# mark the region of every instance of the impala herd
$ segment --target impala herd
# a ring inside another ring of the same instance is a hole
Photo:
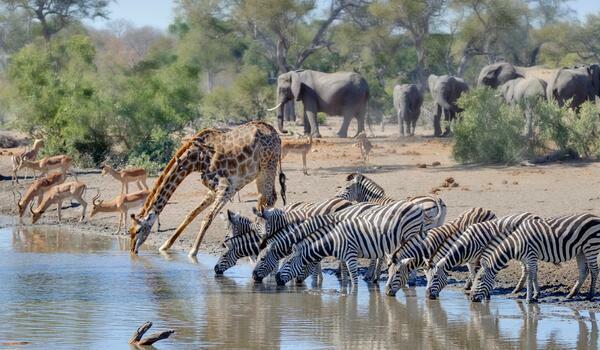
[[[17,172],[22,169],[33,171],[34,179],[37,171],[41,175],[26,189],[24,196],[18,190],[13,190],[13,194],[18,210],[20,222],[22,220],[28,207],[32,217],[32,223],[36,223],[43,214],[53,205],[57,205],[58,222],[62,221],[61,216],[62,203],[66,200],[78,202],[82,208],[80,221],[84,220],[88,202],[83,198],[86,191],[89,187],[84,183],[77,180],[76,172],[71,169],[72,163],[72,158],[65,155],[59,155],[46,157],[36,160],[38,154],[44,144],[43,140],[34,140],[32,148],[19,154],[12,156],[12,184],[18,183]],[[116,234],[120,233],[123,223],[128,216],[128,211],[141,207],[150,193],[146,181],[147,175],[145,170],[141,168],[131,168],[118,171],[105,164],[102,168],[102,176],[109,175],[121,183],[121,193],[112,200],[100,200],[100,191],[93,197],[90,217],[101,212],[116,212],[120,214],[119,224]],[[132,193],[128,193],[128,183],[136,183],[139,191]],[[65,182],[68,173],[74,177],[75,181]],[[160,223],[158,225],[160,231]]]

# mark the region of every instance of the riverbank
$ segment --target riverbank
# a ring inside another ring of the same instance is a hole
[[[284,160],[283,167],[288,179],[288,201],[316,201],[335,194],[337,187],[343,184],[346,173],[363,171],[385,188],[387,194],[399,199],[436,190],[448,206],[448,221],[468,208],[478,206],[493,209],[499,216],[524,211],[529,211],[545,217],[577,212],[599,213],[600,194],[592,190],[600,185],[600,163],[573,162],[534,167],[469,166],[459,165],[451,159],[451,140],[433,139],[421,136],[399,139],[391,136],[396,129],[390,126],[384,135],[370,140],[375,145],[368,168],[362,165],[359,149],[352,147],[353,140],[332,138],[338,125],[321,128],[325,138],[316,142],[308,158],[309,176],[303,176],[300,156],[292,154]],[[197,174],[191,174],[180,186],[160,217],[162,231],[157,234],[155,228],[144,246],[157,248],[173,233],[180,222],[200,201],[205,191]],[[542,291],[541,302],[562,304],[575,308],[599,310],[596,302],[586,302],[581,295],[574,301],[563,301],[564,297],[576,279],[577,273],[575,260],[558,266],[541,262],[538,275]],[[118,214],[101,214],[82,223],[77,222],[81,208],[77,207],[63,210],[63,222],[61,228],[80,233],[109,236],[114,234],[118,221]],[[102,177],[97,169],[78,169],[78,178],[90,187],[85,196],[91,208],[91,199],[99,188],[102,198],[111,199],[120,192],[120,184],[112,178]],[[0,160],[0,174],[4,175],[0,184],[0,214],[16,216],[10,177],[10,157],[2,156]],[[201,247],[201,252],[218,255],[222,252],[221,243],[225,234],[225,222],[218,217],[209,230]],[[226,208],[252,217],[252,208],[256,203],[256,189],[254,184],[250,184],[240,192],[241,203],[236,197]],[[516,263],[499,274],[496,293],[509,293],[518,279],[521,270]],[[172,248],[178,251],[188,251],[202,222],[200,216],[187,229]],[[49,210],[40,221],[40,225],[57,226],[55,210]],[[447,177],[454,177],[459,187],[443,187],[442,184]],[[22,192],[32,182],[27,179],[14,188]],[[464,273],[458,272],[452,275],[461,282],[464,277]],[[589,286],[588,280],[582,290],[585,294]],[[24,220],[28,226],[30,220],[28,212]],[[151,187],[156,179],[152,178],[147,181]]]

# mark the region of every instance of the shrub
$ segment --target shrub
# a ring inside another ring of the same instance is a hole
[[[157,174],[171,158],[176,150],[176,144],[172,137],[165,131],[159,128],[154,128],[151,133],[149,138],[138,143],[129,155],[128,165],[133,166],[142,167],[152,174]]]
[[[495,91],[487,88],[474,90],[462,96],[458,104],[464,109],[458,121],[453,124],[453,129],[455,136],[455,142],[453,150],[453,157],[460,162],[467,163],[471,162],[488,163],[513,163],[521,159],[527,144],[522,136],[524,125],[523,117],[517,107],[508,106],[499,98],[495,96]]]

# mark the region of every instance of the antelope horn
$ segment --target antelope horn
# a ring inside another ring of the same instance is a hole
[[[282,104],[282,102],[279,103],[279,104],[272,108],[266,110],[269,111],[273,111],[279,108]]]
[[[33,214],[31,215],[36,214],[33,209],[33,201],[32,201],[29,207],[30,213]]]
[[[101,203],[101,202],[100,200],[97,204],[96,202],[99,198],[100,197],[100,193],[99,189],[97,189],[97,193],[92,199],[92,203],[94,207],[100,205]]]
[[[13,200],[14,200],[16,205],[19,205],[20,201],[21,201],[22,197],[21,193],[17,190],[13,189],[12,192],[13,196]],[[16,194],[20,195],[17,201]]]

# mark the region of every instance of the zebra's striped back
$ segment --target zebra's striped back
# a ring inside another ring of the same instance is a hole
[[[496,274],[507,265],[508,261],[515,259],[524,262],[527,266],[530,273],[537,268],[537,260],[555,263],[561,263],[572,259],[577,256],[581,256],[581,261],[577,260],[583,271],[590,270],[592,277],[592,281],[588,298],[593,298],[598,270],[597,259],[600,252],[600,217],[590,214],[576,214],[545,220],[525,220],[518,229],[498,244],[494,249],[486,251],[482,256],[481,261],[482,269],[479,273],[472,297],[475,302],[489,297],[493,286]],[[582,276],[569,295],[571,297],[577,293],[587,273]],[[528,288],[528,299],[536,299],[538,291],[534,294]],[[534,286],[538,286],[536,280]]]
[[[303,241],[295,246],[291,258],[287,261],[276,275],[276,279],[279,284],[284,284],[292,278],[298,275],[305,265],[316,262],[327,256],[332,256],[346,262],[354,285],[357,283],[357,258],[380,258],[396,250],[400,245],[416,236],[423,234],[423,209],[410,203],[396,202],[374,210],[368,214],[345,220],[333,225],[332,229],[321,230],[324,236],[313,242]]]
[[[331,214],[314,216],[303,222],[299,222],[285,227],[281,230],[277,232],[267,241],[263,241],[257,264],[253,272],[253,277],[256,281],[260,281],[274,270],[280,260],[291,253],[293,245],[301,241],[314,233],[320,228],[334,224],[340,221],[359,216],[369,212],[373,209],[380,206],[370,203],[358,203]]]
[[[462,213],[454,220],[439,227],[433,228],[427,232],[427,236],[424,240],[414,239],[408,242],[403,246],[393,255],[391,263],[388,268],[388,278],[385,289],[387,295],[395,295],[398,289],[406,284],[409,276],[412,271],[419,268],[425,268],[436,262],[436,257],[443,256],[449,249],[467,227],[473,224],[494,219],[496,216],[491,210],[480,208],[471,208]]]
[[[428,281],[426,291],[430,298],[437,298],[439,293],[447,284],[447,280],[448,274],[452,268],[459,265],[476,262],[485,248],[489,245],[502,240],[510,234],[526,219],[540,218],[532,213],[520,213],[522,214],[511,215],[480,223],[469,226],[466,230],[454,243],[450,250],[438,260],[435,266],[427,273]]]
[[[334,197],[323,201],[312,203],[312,206],[308,206],[287,212],[281,209],[273,208],[263,210],[262,212],[254,211],[257,216],[261,219],[263,228],[262,232],[264,239],[268,239],[270,237],[276,232],[286,226],[316,215],[322,215],[338,211],[352,205],[352,202],[346,200],[341,198]]]

